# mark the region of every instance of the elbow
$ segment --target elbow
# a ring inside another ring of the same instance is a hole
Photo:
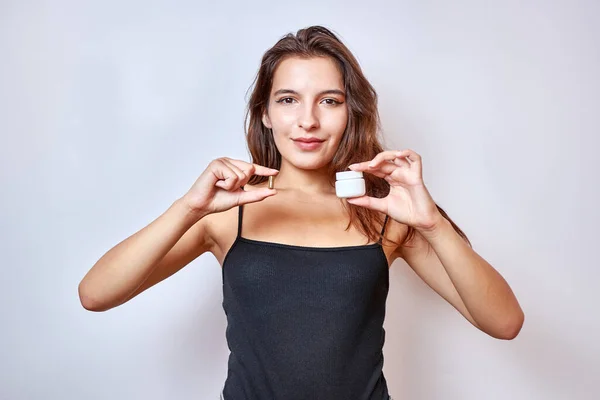
[[[524,314],[521,309],[520,311],[510,318],[504,323],[502,328],[495,337],[502,340],[512,340],[516,338],[519,334],[522,328],[524,321]]]
[[[83,308],[89,311],[96,312],[100,312],[105,311],[109,309],[95,298],[86,287],[82,281],[78,287],[78,293],[80,302]]]

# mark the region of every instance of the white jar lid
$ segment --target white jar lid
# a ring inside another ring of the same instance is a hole
[[[336,180],[356,179],[363,178],[363,173],[359,171],[346,171],[342,172],[337,172],[336,175]]]

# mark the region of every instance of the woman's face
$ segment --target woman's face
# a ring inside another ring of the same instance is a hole
[[[262,118],[264,125],[272,130],[275,143],[282,157],[282,163],[288,162],[300,169],[317,169],[326,166],[334,157],[347,124],[348,113],[342,74],[332,59],[323,57],[305,59],[293,57],[283,60],[275,71],[269,100],[268,111]]]

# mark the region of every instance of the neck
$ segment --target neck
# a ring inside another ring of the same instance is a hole
[[[275,178],[274,185],[274,189],[281,190],[297,191],[312,194],[330,194],[336,191],[331,185],[327,165],[319,169],[306,170],[300,169],[282,160],[282,163],[279,172]]]

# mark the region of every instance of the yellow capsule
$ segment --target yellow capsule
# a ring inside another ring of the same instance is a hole
[[[274,176],[269,176],[268,183],[268,187],[269,189],[273,189],[274,187]]]

